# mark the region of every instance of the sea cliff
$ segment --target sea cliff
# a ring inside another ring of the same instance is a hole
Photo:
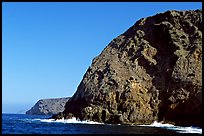
[[[149,124],[156,120],[175,124],[176,125],[191,125],[202,126],[202,50],[202,10],[193,10],[179,11],[171,10],[141,19],[137,22],[125,32],[111,41],[106,48],[102,51],[100,55],[94,58],[91,65],[86,72],[75,93],[68,101],[65,106],[65,110],[61,113],[61,117],[70,118],[74,116],[82,120],[90,120],[107,123],[134,124]]]
[[[62,112],[64,109],[65,104],[69,99],[71,97],[66,97],[64,98],[60,98],[46,99],[42,99],[37,102],[31,109],[26,112],[26,114],[35,115],[50,115],[55,114],[59,112]]]

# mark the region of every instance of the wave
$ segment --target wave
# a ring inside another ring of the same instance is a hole
[[[164,129],[172,130],[177,132],[180,133],[193,133],[202,134],[202,128],[196,127],[191,126],[189,127],[176,126],[172,124],[164,124],[156,121],[151,124],[149,125],[130,125],[133,126],[137,126],[156,127]],[[86,124],[94,124],[111,125],[116,125],[116,124],[107,124],[91,121],[87,121],[89,120],[82,121],[74,117],[71,119],[65,119],[63,118],[58,120],[52,119],[34,119],[32,120],[37,121],[51,123],[69,123]],[[118,124],[117,125],[121,125],[122,124]]]
[[[65,119],[63,118],[58,120],[52,119],[32,119],[34,120],[43,122],[52,123],[71,123],[86,124],[103,124],[105,123],[101,123],[92,121],[84,120],[86,121],[81,121],[77,119],[75,117],[71,119]]]
[[[142,126],[157,127],[166,129],[173,130],[179,133],[195,133],[202,134],[202,128],[196,127],[191,126],[189,127],[176,126],[172,124],[164,124],[156,121],[151,124],[149,125],[139,125],[137,126]]]

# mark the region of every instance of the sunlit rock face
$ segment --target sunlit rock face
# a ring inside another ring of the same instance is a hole
[[[202,10],[196,10],[176,11],[172,10],[152,16],[147,18],[143,18],[138,21],[124,33],[111,41],[106,48],[102,51],[100,55],[93,59],[92,63],[86,72],[74,95],[70,98],[65,107],[62,116],[66,118],[74,116],[83,120],[90,120],[108,123],[133,124],[149,124],[156,120],[168,122],[179,125],[193,125],[202,126],[201,118],[202,104]]]

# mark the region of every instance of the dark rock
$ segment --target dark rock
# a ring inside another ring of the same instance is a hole
[[[149,124],[156,120],[168,122],[181,125],[193,125],[202,126],[201,112],[202,104],[202,17],[202,10],[196,10],[176,11],[172,10],[139,20],[131,27],[127,31],[111,41],[108,46],[104,49],[100,55],[93,59],[92,64],[85,74],[74,95],[68,101],[63,112],[65,116],[71,113],[76,117],[85,120],[94,120],[100,122],[111,123],[134,124]]]
[[[61,112],[57,113],[59,114],[53,114],[51,118],[48,119],[55,119],[55,120],[64,118],[65,115]]]
[[[46,99],[42,99],[37,102],[31,109],[26,112],[26,114],[35,115],[51,115],[56,114],[61,111],[61,113],[64,109],[65,104],[69,99],[71,97],[66,97],[64,98],[60,98]]]
[[[64,116],[65,119],[70,119],[74,117],[75,116],[71,113],[69,113],[65,115]]]

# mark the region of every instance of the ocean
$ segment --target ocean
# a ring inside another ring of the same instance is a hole
[[[169,124],[163,124],[156,122],[150,125],[124,125],[116,124],[118,125],[108,124],[104,124],[96,122],[90,121],[80,121],[75,118],[70,119],[66,120],[62,120],[46,119],[50,117],[51,116],[38,116],[34,115],[18,114],[2,114],[2,134],[167,134],[188,133],[193,133],[202,134],[202,128],[194,127],[191,126],[187,127],[176,126]]]

